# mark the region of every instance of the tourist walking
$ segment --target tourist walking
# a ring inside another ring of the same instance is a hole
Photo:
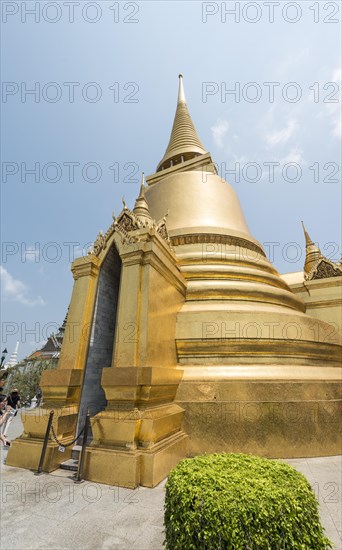
[[[10,408],[7,404],[7,399],[5,395],[0,395],[0,429],[2,429],[2,426],[6,423],[7,419],[11,414]],[[0,434],[0,440],[4,446],[10,446],[10,443],[5,436],[1,433]]]
[[[10,414],[7,415],[6,419],[3,424],[2,429],[2,434],[5,438],[6,437],[10,424],[15,416],[17,415],[17,412],[20,406],[20,396],[17,388],[13,388],[11,392],[7,397],[7,402],[8,410]]]
[[[39,407],[41,403],[42,397],[42,390],[40,386],[39,385],[36,396],[37,399],[36,406]]]

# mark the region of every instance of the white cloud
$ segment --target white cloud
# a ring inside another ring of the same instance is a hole
[[[223,119],[219,119],[217,122],[211,129],[215,145],[221,148],[224,146],[223,139],[227,133],[229,129],[229,125],[228,121]]]
[[[267,181],[271,181],[272,174],[278,178],[280,176],[284,179],[284,170],[286,177],[291,178],[295,178],[297,174],[300,178],[303,171],[303,167],[307,166],[307,162],[303,156],[303,151],[296,147],[291,149],[287,155],[281,158],[272,158],[272,162],[276,162],[278,164],[271,168],[265,166],[262,171],[262,179]],[[297,167],[286,166],[290,164],[297,164]],[[260,166],[264,166],[262,162],[260,162]]]
[[[298,126],[296,119],[289,119],[285,127],[278,131],[272,132],[266,134],[266,140],[269,146],[272,147],[285,144],[289,141],[296,131]]]
[[[1,285],[1,290],[4,296],[5,297],[11,299],[20,303],[27,306],[44,305],[44,301],[41,296],[38,296],[37,299],[31,300],[27,295],[28,289],[26,285],[21,281],[15,278],[4,268],[0,265]]]
[[[280,159],[280,165],[283,166],[289,163],[296,163],[300,165],[302,167],[307,164],[303,156],[303,152],[302,150],[297,148],[294,148],[290,150],[289,154],[284,157],[284,158]]]

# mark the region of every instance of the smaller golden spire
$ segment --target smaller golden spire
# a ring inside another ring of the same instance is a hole
[[[135,202],[135,205],[133,211],[136,216],[145,223],[147,220],[152,222],[152,217],[151,217],[147,201],[145,195],[145,179],[144,172],[142,172],[142,178],[139,196],[138,197]]]
[[[144,172],[142,172],[141,184],[139,196],[138,196],[137,200],[141,199],[145,199],[145,179]]]
[[[301,221],[304,233],[306,244],[306,255],[304,267],[304,272],[307,276],[314,267],[318,264],[319,260],[323,257],[319,248],[311,239],[304,225],[303,221]]]
[[[303,221],[301,221],[301,222],[303,229],[305,237],[306,242],[306,246],[314,245],[314,244],[309,235],[308,232],[307,232]]]

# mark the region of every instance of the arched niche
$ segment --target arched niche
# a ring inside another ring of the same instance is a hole
[[[100,259],[100,265],[94,310],[91,324],[88,328],[90,333],[87,357],[83,379],[78,426],[78,431],[83,427],[87,410],[93,416],[106,408],[107,403],[104,391],[101,384],[102,369],[111,367],[114,348],[116,326],[117,322],[117,312],[119,297],[122,263],[118,249],[121,245],[121,238],[116,244],[117,239],[112,239],[110,244],[102,252]]]

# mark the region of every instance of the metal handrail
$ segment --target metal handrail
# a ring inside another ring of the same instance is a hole
[[[50,411],[47,427],[46,431],[42,450],[39,464],[38,469],[35,475],[39,475],[43,473],[42,471],[43,469],[43,465],[46,453],[49,437],[50,431],[52,424],[54,414],[54,410]]]
[[[85,456],[86,449],[87,445],[87,441],[88,433],[90,422],[90,417],[89,412],[87,412],[84,429],[81,453],[79,460],[77,473],[76,476],[75,483],[81,483],[83,480],[83,471]]]

